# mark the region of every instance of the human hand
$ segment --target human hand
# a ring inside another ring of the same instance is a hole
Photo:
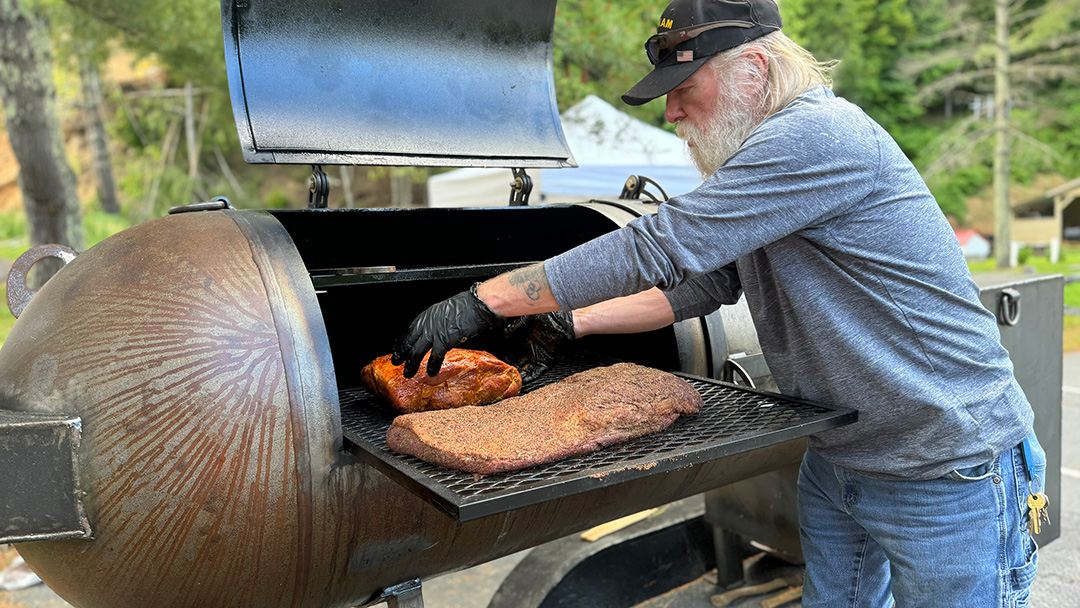
[[[404,364],[403,374],[408,379],[415,375],[425,354],[431,350],[427,365],[427,374],[432,377],[438,374],[446,354],[449,350],[490,329],[504,326],[507,322],[506,318],[492,311],[478,296],[476,292],[479,283],[475,283],[470,289],[429,307],[414,319],[405,333],[400,336],[393,347],[391,362],[395,365]]]
[[[522,353],[518,358],[515,364],[522,376],[523,384],[534,380],[550,369],[557,360],[557,351],[562,344],[575,338],[575,332],[572,312],[556,311],[547,313],[517,317],[504,328],[505,335],[509,335],[527,332]]]

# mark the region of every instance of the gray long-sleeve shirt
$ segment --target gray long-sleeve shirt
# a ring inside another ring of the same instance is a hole
[[[1031,430],[1033,412],[1016,382],[993,315],[983,307],[955,235],[920,176],[889,135],[858,108],[821,87],[808,91],[758,126],[730,160],[696,190],[659,206],[659,211],[547,261],[545,266],[554,296],[563,309],[573,309],[657,286],[665,291],[679,320],[707,313],[745,293],[767,363],[782,393],[859,410],[859,422],[810,437],[811,445],[833,463],[873,475],[925,479],[983,463],[1020,442]]]

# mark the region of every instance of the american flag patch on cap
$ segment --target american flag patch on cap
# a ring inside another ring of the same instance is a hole
[[[681,51],[677,51],[677,62],[689,62],[694,60],[694,50],[683,50]]]

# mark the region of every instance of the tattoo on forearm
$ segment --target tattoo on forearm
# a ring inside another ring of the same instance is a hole
[[[544,268],[543,263],[539,263],[512,271],[508,276],[510,284],[523,290],[526,295],[530,300],[535,301],[539,300],[545,289],[550,291],[550,286],[547,280]]]

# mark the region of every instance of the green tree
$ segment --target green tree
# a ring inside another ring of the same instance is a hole
[[[15,155],[20,164],[19,183],[29,226],[31,245],[53,243],[66,245],[76,250],[83,250],[84,236],[74,175],[65,157],[56,105],[56,91],[53,79],[52,47],[47,17],[40,7],[26,5],[17,0],[0,0],[0,96],[3,100],[5,123]],[[49,259],[35,265],[32,282],[41,284],[60,268],[59,260]]]
[[[616,107],[652,124],[665,125],[663,99],[637,107],[629,106],[620,101],[621,95],[652,69],[646,57],[643,46],[646,39],[656,31],[656,22],[664,5],[651,0],[630,0],[617,2],[608,0],[562,0],[557,5],[554,35],[553,68],[560,109],[566,109],[592,93]]]
[[[920,48],[902,62],[902,70],[918,84],[913,100],[928,109],[951,108],[954,100],[970,103],[974,110],[973,115],[948,121],[947,128],[938,127],[941,135],[928,142],[918,161],[931,185],[951,180],[953,196],[967,197],[992,181],[994,185],[997,242],[1008,243],[1009,182],[1029,178],[1040,172],[1076,173],[1080,167],[1071,153],[1073,137],[1062,136],[1059,129],[1046,129],[1053,122],[1076,135],[1070,119],[1080,119],[1080,115],[1069,111],[1067,101],[1080,77],[1080,34],[1080,0],[1023,0],[1009,4],[1000,0],[950,0],[946,10],[938,13],[938,22],[945,25],[924,39]],[[983,175],[983,179],[968,180],[966,188],[956,188],[956,175]],[[997,256],[1000,266],[1007,263],[1008,249],[1001,247]],[[925,3],[932,9],[940,8],[942,1]],[[996,135],[992,146],[989,137]]]
[[[841,60],[834,73],[834,90],[862,108],[886,128],[892,130],[901,122],[918,115],[921,110],[907,102],[913,90],[912,83],[898,72],[897,63],[915,39],[916,19],[907,0],[785,0],[780,3],[785,32],[821,60]]]
[[[953,0],[944,3],[948,10],[940,10],[943,0],[923,3],[923,10],[936,13],[939,26],[931,35],[920,40],[918,51],[905,58],[902,67],[904,73],[915,78],[918,85],[914,100],[928,108],[940,104],[949,93],[984,94],[992,93],[995,57],[995,0]],[[1080,77],[1077,61],[1080,56],[1080,0],[1020,0],[1009,5],[1009,51],[1011,56],[1009,78],[1018,87],[1014,103],[1036,101],[1044,89],[1053,88],[1064,82],[1076,82]]]
[[[62,78],[66,75],[77,75],[81,97],[78,105],[82,120],[83,134],[90,153],[90,169],[94,179],[97,197],[95,202],[103,212],[113,215],[120,215],[121,209],[117,195],[107,123],[108,111],[105,98],[107,91],[101,77],[101,67],[110,56],[109,42],[111,29],[85,17],[81,12],[76,12],[58,0],[39,0],[47,3],[50,11],[56,63]]]
[[[266,174],[253,171],[252,179],[236,177],[227,159],[239,149],[227,83],[219,6],[198,0],[63,0],[69,8],[67,19],[60,25],[64,38],[73,44],[102,49],[109,43],[122,46],[141,57],[151,57],[167,71],[167,81],[163,88],[124,95],[115,92],[109,101],[118,111],[111,130],[127,152],[118,181],[126,196],[129,214],[140,220],[163,213],[167,207],[205,200],[217,194],[227,194],[237,206],[258,204],[254,188],[240,186]]]

